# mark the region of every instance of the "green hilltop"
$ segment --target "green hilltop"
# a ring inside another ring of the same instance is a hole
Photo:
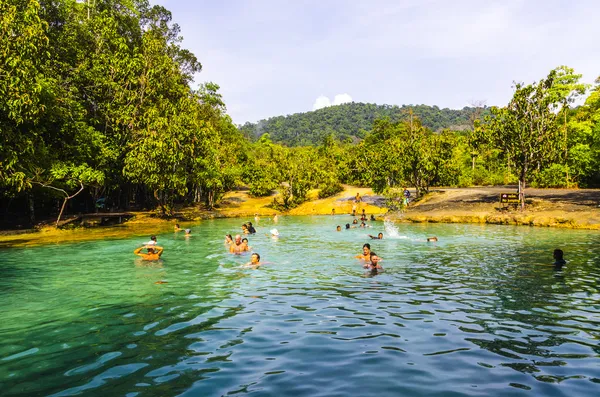
[[[319,144],[325,136],[333,134],[339,139],[356,141],[365,137],[366,133],[372,129],[374,119],[389,118],[393,123],[408,118],[411,110],[421,121],[424,126],[434,131],[438,131],[446,129],[457,130],[471,129],[473,119],[481,115],[482,109],[485,113],[486,108],[466,107],[459,109],[451,109],[425,105],[382,105],[353,102],[290,115],[273,117],[253,123],[248,122],[238,128],[246,136],[254,140],[268,132],[272,141],[290,146],[306,146]]]

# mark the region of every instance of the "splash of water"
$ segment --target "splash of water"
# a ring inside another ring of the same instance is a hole
[[[397,227],[390,221],[386,220],[384,222],[384,227],[386,234],[386,238],[399,239],[407,239],[408,237],[400,234]]]

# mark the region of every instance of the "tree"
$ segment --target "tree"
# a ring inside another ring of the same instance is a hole
[[[515,82],[515,92],[512,99],[506,107],[502,108],[493,107],[491,111],[492,115],[486,117],[485,121],[477,132],[482,138],[502,150],[503,154],[518,170],[519,186],[521,209],[525,209],[525,190],[527,181],[533,172],[539,171],[542,167],[550,163],[560,155],[561,151],[560,129],[558,123],[558,116],[567,102],[567,98],[572,97],[576,91],[575,84],[581,76],[572,74],[572,69],[562,67],[552,70],[546,78],[529,85]]]

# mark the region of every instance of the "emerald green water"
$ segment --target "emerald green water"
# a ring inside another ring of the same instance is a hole
[[[256,235],[249,237],[251,246],[268,264],[257,270],[238,268],[250,257],[229,255],[223,244],[224,233],[236,233],[244,220],[218,220],[199,223],[188,240],[181,234],[160,234],[157,241],[166,249],[161,263],[150,265],[137,260],[131,252],[150,236],[119,240],[108,240],[17,249],[0,249],[0,299],[2,310],[0,328],[0,395],[13,396],[216,396],[236,394],[314,396],[382,395],[431,396],[592,396],[600,393],[600,235],[596,232],[501,226],[457,225],[398,225],[395,231],[375,222],[373,229],[335,232],[335,226],[350,222],[350,216],[329,217],[283,217],[279,221],[280,240],[274,240],[264,235],[274,225],[262,219]],[[382,257],[385,272],[371,277],[354,258],[365,241]],[[558,272],[551,265],[553,248],[563,248],[568,265]],[[370,241],[366,234],[386,233],[386,239]],[[421,241],[432,234],[439,237],[437,244]]]

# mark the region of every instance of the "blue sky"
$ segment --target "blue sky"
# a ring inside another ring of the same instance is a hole
[[[236,124],[275,116],[307,111],[326,105],[349,101],[385,104],[423,104],[462,109],[474,101],[485,101],[487,105],[505,105],[511,97],[513,80],[529,83],[544,77],[555,66],[568,65],[583,75],[583,81],[591,83],[600,75],[600,2],[595,0],[562,1],[514,0],[495,1],[491,0],[262,0],[150,0],[154,4],[161,4],[172,12],[174,22],[180,24],[184,47],[195,53],[204,67],[195,82],[212,81],[220,85],[228,111]]]

